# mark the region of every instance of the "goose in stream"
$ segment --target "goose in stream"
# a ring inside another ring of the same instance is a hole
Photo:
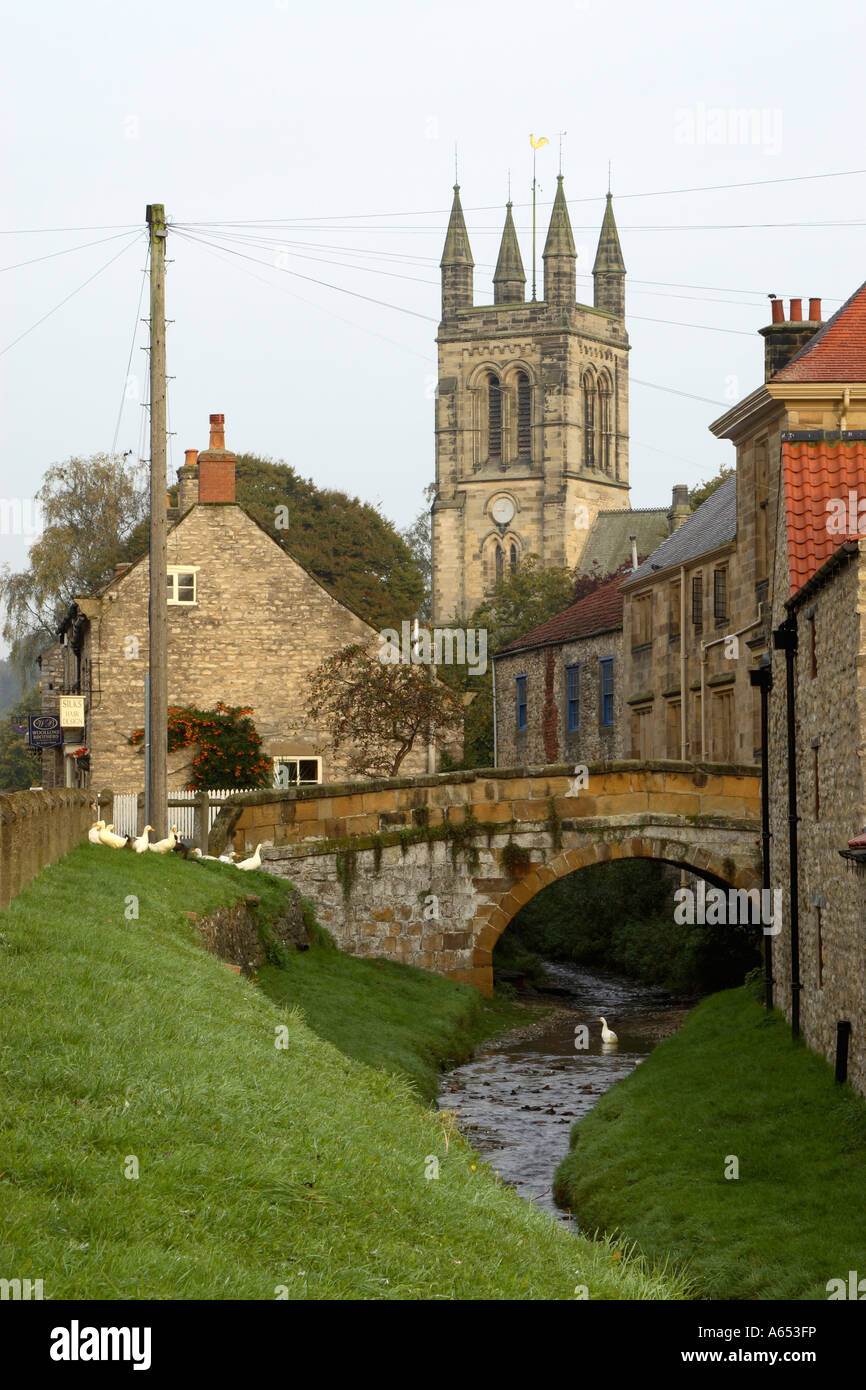
[[[604,1044],[616,1044],[618,1040],[617,1034],[612,1030],[608,1028],[605,1018],[602,1016],[599,1020],[602,1025],[602,1040]]]

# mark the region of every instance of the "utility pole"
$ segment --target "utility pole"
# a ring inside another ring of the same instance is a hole
[[[148,698],[150,746],[147,773],[147,797],[150,817],[158,838],[167,834],[167,752],[168,730],[167,649],[167,532],[165,294],[165,244],[166,234],[164,205],[147,205],[146,218],[149,229],[150,253],[150,548],[149,667]]]

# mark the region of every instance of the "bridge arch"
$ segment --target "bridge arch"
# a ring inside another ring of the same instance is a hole
[[[721,887],[752,888],[760,885],[758,770],[707,764],[621,762],[592,765],[578,787],[572,767],[478,771],[243,794],[224,805],[214,828],[213,852],[231,838],[239,851],[263,843],[263,868],[293,881],[314,904],[342,948],[355,954],[388,957],[443,973],[492,993],[494,945],[520,909],[546,886],[584,867],[624,858],[652,858],[681,867]]]

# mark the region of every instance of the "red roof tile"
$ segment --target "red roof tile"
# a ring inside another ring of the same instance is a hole
[[[866,382],[866,283],[864,283],[809,341],[789,361],[772,379],[773,381],[810,382]]]
[[[797,592],[840,547],[845,541],[859,538],[858,500],[866,504],[866,441],[825,440],[820,442],[783,441],[782,448],[790,589],[791,594]]]
[[[623,618],[623,597],[619,590],[624,578],[620,575],[541,625],[504,646],[497,655],[539,646],[552,645],[621,627]]]

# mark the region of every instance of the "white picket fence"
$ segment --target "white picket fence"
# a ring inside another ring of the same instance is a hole
[[[137,835],[143,827],[138,826],[138,792],[124,792],[114,794],[113,821],[118,834]],[[194,834],[195,800],[197,792],[170,789],[168,799],[190,803],[186,805],[169,807],[169,824],[176,825],[179,838],[192,838]],[[210,800],[223,800],[242,791],[252,791],[254,788],[242,789],[234,788],[209,791]],[[212,827],[220,808],[219,805],[210,805],[208,829]]]

